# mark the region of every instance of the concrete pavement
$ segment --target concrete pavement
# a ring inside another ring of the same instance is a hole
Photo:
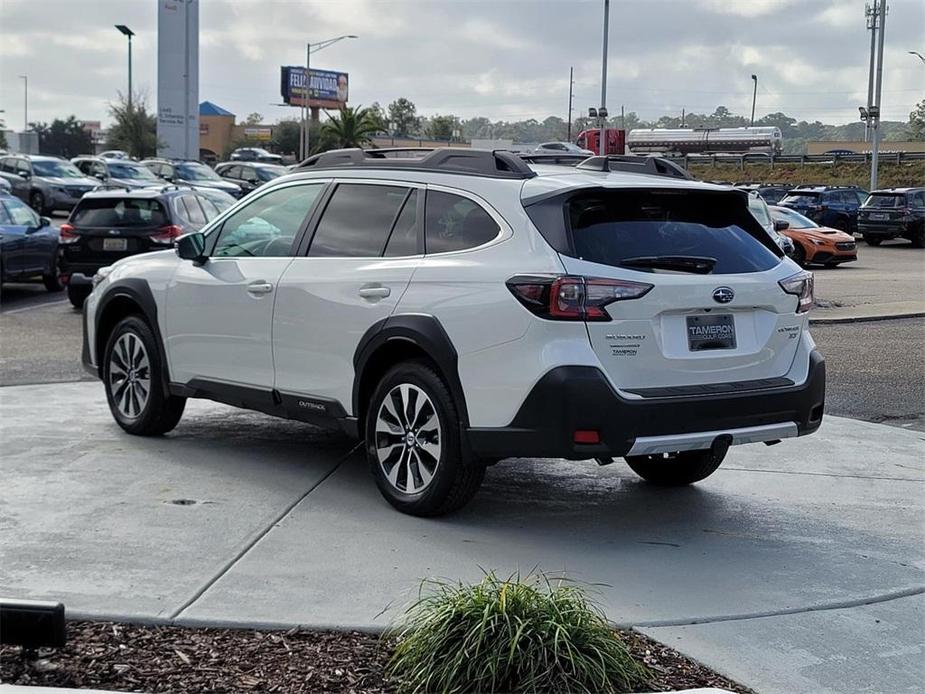
[[[98,382],[0,388],[0,480],[0,595],[64,600],[71,616],[201,624],[382,628],[415,593],[421,577],[477,580],[483,567],[504,573],[538,568],[592,583],[608,616],[616,623],[634,626],[761,692],[857,691],[861,681],[869,691],[917,691],[922,680],[925,573],[925,471],[923,434],[829,416],[819,434],[768,448],[760,445],[735,448],[720,471],[698,486],[673,491],[643,485],[622,463],[602,468],[588,462],[509,460],[489,470],[482,491],[465,511],[445,519],[421,520],[396,514],[380,497],[350,441],[301,425],[194,400],[176,432],[156,440],[128,437],[112,422]]]

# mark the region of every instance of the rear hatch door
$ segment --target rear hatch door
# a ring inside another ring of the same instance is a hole
[[[744,195],[731,192],[636,191],[600,190],[572,197],[565,209],[574,248],[560,256],[568,274],[649,283],[653,288],[640,298],[617,301],[605,307],[612,320],[586,322],[591,344],[615,386],[631,390],[780,379],[790,370],[800,338],[805,314],[796,314],[797,297],[784,292],[778,282],[800,270],[786,260],[748,210]]]

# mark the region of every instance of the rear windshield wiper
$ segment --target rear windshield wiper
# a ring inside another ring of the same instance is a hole
[[[620,266],[632,268],[645,268],[670,270],[700,274],[710,274],[717,262],[717,258],[693,256],[639,256],[622,259],[619,263]]]

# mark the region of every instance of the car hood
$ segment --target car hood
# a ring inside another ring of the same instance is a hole
[[[195,188],[208,188],[221,190],[232,193],[237,193],[241,191],[241,187],[234,183],[226,181],[182,181],[180,182],[191,186]]]
[[[854,237],[842,231],[826,227],[820,227],[816,228],[790,229],[784,230],[795,236],[806,239],[812,239],[833,242],[842,242],[853,241]]]
[[[155,187],[163,185],[162,181],[149,179],[113,177],[109,180],[109,184],[124,186],[132,188],[142,188]]]
[[[86,177],[80,178],[50,177],[40,177],[41,180],[49,184],[62,187],[73,188],[78,188],[95,187],[100,184],[98,180]]]

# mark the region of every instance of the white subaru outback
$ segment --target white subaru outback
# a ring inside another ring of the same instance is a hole
[[[423,156],[402,158],[388,152],[344,150],[317,155],[243,199],[199,232],[178,238],[176,249],[125,258],[100,272],[85,307],[83,361],[103,381],[112,415],[125,432],[160,435],[175,427],[190,396],[341,429],[364,440],[373,475],[385,499],[402,512],[429,517],[458,509],[475,494],[487,465],[504,458],[533,456],[608,461],[621,456],[638,475],[657,485],[685,485],[704,479],[719,467],[730,445],[776,441],[815,432],[823,418],[825,366],[806,327],[813,300],[813,278],[788,259],[749,212],[745,193],[672,175],[672,169],[593,157],[575,167],[533,164],[506,152],[438,149]]]

